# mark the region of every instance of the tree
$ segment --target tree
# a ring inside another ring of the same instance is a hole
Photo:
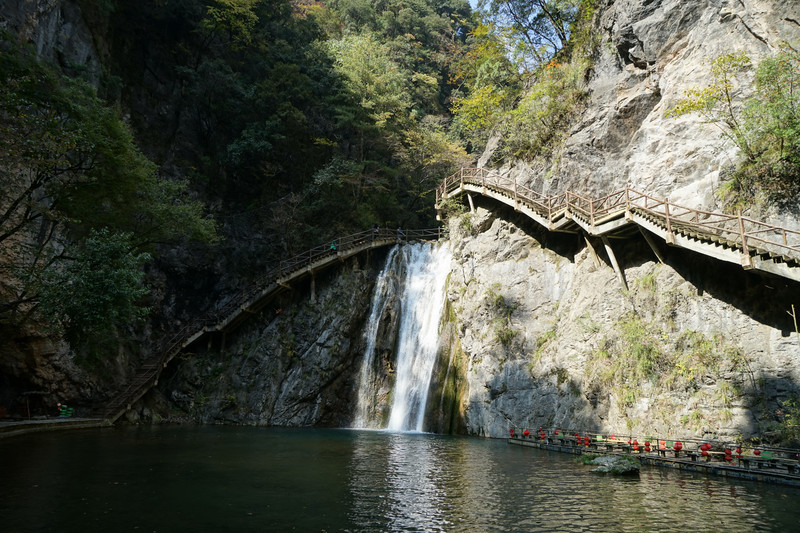
[[[91,230],[89,235],[78,247],[76,256],[72,258],[63,257],[37,276],[36,282],[40,284],[40,312],[58,322],[73,345],[79,346],[92,339],[108,337],[117,328],[145,317],[149,309],[140,304],[140,299],[150,292],[143,284],[144,274],[141,267],[150,259],[149,254],[134,252],[130,234],[120,233],[115,234],[106,229]]]
[[[475,148],[480,147],[490,132],[501,120],[505,113],[511,109],[522,88],[522,79],[518,72],[518,67],[508,57],[501,38],[493,25],[480,24],[468,34],[467,46],[461,58],[455,63],[454,76],[459,88],[455,93],[451,105],[454,116],[454,129]]]
[[[758,64],[752,86],[742,83],[744,73],[751,65],[751,59],[741,52],[729,53],[710,61],[712,82],[705,88],[690,88],[666,116],[677,117],[688,114],[697,114],[706,122],[715,125],[723,135],[740,149],[743,157],[723,191],[729,201],[735,204],[743,204],[762,192],[779,202],[794,198],[800,193],[800,72],[800,53],[786,46],[775,55],[763,58]],[[750,89],[751,95],[744,98],[739,97],[745,88]]]
[[[784,195],[796,195],[800,189],[800,52],[787,46],[773,56],[765,58],[759,63],[755,76],[755,95],[747,101],[744,111],[744,126],[750,133],[750,149],[756,153],[765,176],[765,187],[775,194]]]
[[[124,242],[137,257],[157,244],[184,237],[212,243],[217,237],[214,221],[203,216],[202,204],[187,198],[184,184],[159,179],[155,166],[138,149],[128,128],[122,121],[117,110],[100,102],[92,88],[82,82],[61,76],[35,59],[31,52],[8,40],[0,40],[0,191],[0,270],[3,274],[0,307],[0,319],[5,322],[28,318],[44,296],[63,287],[47,285],[57,281],[47,275],[89,242],[81,242],[99,231],[125,235]]]
[[[524,45],[520,47],[512,47],[529,67],[548,62],[566,45],[570,35],[570,25],[575,21],[580,1],[576,0],[485,0],[481,3],[487,8],[489,15],[498,27],[509,30],[513,40]]]
[[[751,64],[751,59],[742,52],[732,52],[713,59],[710,63],[710,72],[712,81],[707,87],[688,89],[685,94],[666,115],[674,117],[695,113],[700,115],[705,122],[715,125],[723,135],[740,147],[748,158],[754,157],[747,135],[747,131],[743,127],[739,110],[735,104],[739,87],[737,80],[740,73]]]

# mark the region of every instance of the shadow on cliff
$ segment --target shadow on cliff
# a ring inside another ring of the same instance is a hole
[[[582,235],[553,232],[549,231],[531,219],[526,215],[492,199],[476,195],[473,200],[476,207],[480,207],[488,210],[497,218],[513,224],[527,235],[538,242],[542,247],[547,249],[567,260],[574,263],[576,254],[586,247]]]
[[[725,373],[712,379],[731,381],[740,391],[739,397],[730,408],[743,416],[722,417],[719,429],[729,434],[757,435],[768,443],[789,443],[797,440],[786,417],[800,418],[800,386],[794,372],[796,365],[792,359],[800,348],[792,311],[800,315],[800,283],[779,277],[743,269],[740,265],[724,262],[656,240],[656,245],[665,265],[674,271],[678,277],[690,285],[698,297],[708,297],[734,308],[747,317],[772,331],[773,342],[782,345],[777,353],[774,347],[750,347],[749,367],[739,378]],[[541,426],[583,424],[588,429],[601,429],[603,405],[608,408],[608,391],[582,389],[579,383],[557,376],[530,376],[525,386],[508,380],[507,372],[501,372],[486,384],[493,407],[513,425]],[[523,214],[489,199],[478,198],[476,204],[492,211],[493,215],[515,225],[545,248],[574,263],[577,255],[587,249],[583,236],[549,232]],[[611,246],[630,287],[634,291],[636,282],[632,270],[660,260],[642,235],[637,232],[624,239],[612,239]],[[609,269],[614,267],[599,239],[591,239],[599,260]],[[768,352],[769,367],[753,367],[752,356],[759,351]],[[725,411],[729,408],[707,405],[706,409]],[[510,419],[521,414],[519,421]]]

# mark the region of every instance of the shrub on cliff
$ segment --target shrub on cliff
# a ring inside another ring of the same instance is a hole
[[[743,206],[760,194],[778,202],[797,197],[800,189],[800,52],[786,45],[777,53],[758,62],[752,84],[752,94],[741,102],[737,102],[742,83],[740,74],[751,67],[751,59],[742,53],[736,52],[720,56],[710,62],[711,83],[707,87],[689,89],[680,101],[668,112],[668,116],[678,117],[689,114],[698,114],[706,122],[717,126],[725,137],[741,149],[742,159],[724,189],[724,195],[729,204]]]

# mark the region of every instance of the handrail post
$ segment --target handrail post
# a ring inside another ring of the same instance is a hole
[[[514,196],[515,206],[515,210],[518,210],[519,207],[519,203],[517,189],[517,182],[518,181],[514,180]]]
[[[675,244],[675,237],[671,225],[669,207],[669,201],[668,197],[665,201],[665,220],[667,233],[666,240],[668,244]]]
[[[741,263],[744,268],[748,269],[752,268],[752,259],[750,256],[747,244],[745,231],[744,230],[744,224],[741,213],[741,209],[737,209],[737,215],[742,246],[742,251],[743,255]]]

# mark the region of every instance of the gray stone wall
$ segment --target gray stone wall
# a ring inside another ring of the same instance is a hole
[[[735,265],[726,265],[686,251],[662,247],[667,263],[661,265],[641,236],[611,243],[624,272],[629,290],[622,287],[599,241],[597,261],[580,236],[548,233],[507,208],[485,203],[475,214],[450,221],[453,259],[448,298],[455,312],[456,339],[466,361],[466,386],[461,390],[462,412],[467,433],[497,437],[505,435],[511,425],[557,426],[625,434],[746,437],[774,430],[782,403],[800,393],[800,345],[787,311],[800,299],[798,284],[748,273]]]
[[[8,0],[0,9],[0,28],[16,35],[21,42],[29,43],[34,49],[39,57],[55,65],[67,74],[79,75],[95,85],[100,81],[101,66],[92,33],[86,23],[77,2],[66,0]]]

